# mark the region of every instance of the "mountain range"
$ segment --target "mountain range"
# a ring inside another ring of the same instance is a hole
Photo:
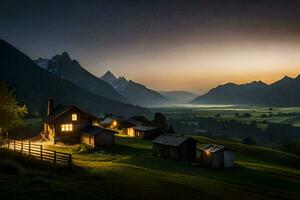
[[[169,103],[167,99],[162,95],[156,91],[150,89],[143,85],[127,79],[123,77],[116,78],[110,71],[108,71],[100,78],[108,83],[129,101],[131,104],[143,106],[147,106],[160,105],[167,104]]]
[[[40,67],[31,59],[26,55],[5,41],[0,39],[0,80],[3,81],[16,90],[16,95],[19,102],[23,104],[26,104],[29,109],[30,113],[37,113],[42,116],[46,111],[46,102],[48,98],[52,99],[58,104],[71,104],[76,105],[87,111],[96,115],[103,113],[109,113],[126,116],[137,115],[149,115],[152,113],[147,109],[111,99],[113,98],[120,98],[125,101],[120,94],[115,91],[110,85],[101,80],[95,79],[82,69],[77,61],[71,60],[67,54],[62,55],[54,58],[55,62],[51,64],[46,61],[48,60],[43,60],[49,70],[57,70],[57,73],[54,74]],[[58,68],[59,64],[64,62],[68,63],[68,69],[76,65],[76,69],[72,75],[68,76],[61,74],[63,70]],[[101,84],[101,88],[99,87],[103,92],[98,94],[98,89],[89,90],[88,88],[84,88],[84,84],[89,81],[93,83],[95,88]],[[86,75],[83,79],[77,80],[76,77],[77,70]],[[78,84],[74,84],[74,80],[69,80],[73,78],[83,84],[79,88]],[[105,94],[106,91],[110,94]]]
[[[77,85],[83,89],[87,91],[96,95],[123,102],[128,103],[128,101],[121,95],[109,84],[90,73],[81,66],[78,61],[72,60],[67,52],[63,52],[61,55],[57,55],[50,59],[46,59],[40,58],[35,61],[40,67],[48,71],[56,76],[60,78],[71,82]]]
[[[239,84],[229,83],[225,84],[212,89],[207,93],[194,99],[191,103],[196,104],[238,104],[251,105],[274,106],[300,106],[300,75],[295,78],[291,78],[286,76],[280,80],[275,82],[271,84],[267,84],[260,81],[256,81],[249,83],[238,85]]]
[[[159,93],[165,97],[170,103],[177,104],[185,104],[193,100],[197,97],[197,95],[193,93],[185,91],[159,91]]]

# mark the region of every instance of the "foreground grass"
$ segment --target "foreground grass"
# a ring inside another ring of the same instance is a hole
[[[231,141],[221,141],[237,151],[237,165],[234,169],[212,170],[193,167],[190,163],[165,160],[153,157],[151,150],[152,142],[131,138],[117,137],[115,147],[99,150],[92,153],[73,153],[74,162],[77,167],[72,170],[65,169],[61,170],[49,168],[36,168],[37,164],[28,165],[20,161],[25,171],[20,174],[4,174],[0,172],[0,187],[2,195],[18,199],[93,199],[242,199],[300,199],[300,173],[299,169],[300,163],[299,157],[265,148],[251,147],[235,143]],[[202,143],[221,143],[219,140],[202,137],[196,138]],[[47,147],[66,152],[72,152],[68,147]]]

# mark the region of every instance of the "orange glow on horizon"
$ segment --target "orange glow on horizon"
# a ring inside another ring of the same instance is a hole
[[[231,82],[239,84],[260,80],[268,84],[272,83],[286,76],[295,77],[300,74],[300,44],[280,40],[276,41],[237,41],[209,42],[202,43],[198,41],[184,45],[178,46],[174,44],[173,48],[164,48],[155,52],[151,51],[138,54],[134,53],[112,58],[102,63],[107,63],[107,66],[123,66],[119,68],[111,68],[103,69],[103,72],[97,74],[102,74],[109,69],[118,75],[126,77],[126,78],[145,85],[150,89],[159,90],[180,90],[191,91],[200,94],[202,94],[219,85]]]

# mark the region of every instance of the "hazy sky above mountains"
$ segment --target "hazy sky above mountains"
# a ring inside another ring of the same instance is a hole
[[[0,5],[0,37],[8,41],[34,59],[38,57],[48,58],[66,51],[83,66],[98,77],[110,69],[114,73],[144,84],[153,89],[160,90],[188,90],[201,93],[216,85],[228,82],[244,83],[254,80],[261,80],[269,83],[278,79],[285,75],[294,76],[300,73],[300,1],[284,0],[243,0],[237,1],[217,0],[179,1],[175,0],[147,1],[122,0],[115,1],[27,1],[1,0]]]

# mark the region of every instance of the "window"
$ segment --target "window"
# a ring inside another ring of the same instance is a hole
[[[77,121],[77,114],[72,114],[72,121]]]
[[[61,127],[61,131],[66,132],[73,131],[73,124],[62,124]]]

